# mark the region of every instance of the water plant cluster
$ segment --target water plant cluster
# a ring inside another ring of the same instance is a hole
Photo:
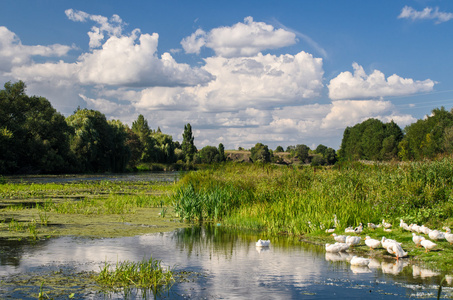
[[[173,273],[169,268],[162,267],[160,260],[156,260],[151,257],[148,260],[144,259],[139,262],[135,262],[127,261],[119,262],[113,267],[107,262],[96,277],[96,282],[102,287],[108,291],[120,291],[126,296],[131,293],[131,289],[139,289],[142,294],[142,298],[147,299],[146,295],[150,293],[155,296],[158,295],[164,291],[168,291],[174,282]]]
[[[96,235],[111,232],[119,234],[123,226],[123,234],[136,229],[144,230],[152,225],[157,227],[155,221],[160,210],[162,217],[171,216],[171,212],[167,213],[168,203],[167,193],[171,192],[174,187],[173,183],[163,182],[137,181],[133,182],[105,180],[101,181],[80,181],[68,183],[29,183],[23,182],[17,183],[7,182],[0,185],[0,227],[2,236],[10,238],[30,238],[35,240],[41,237],[69,234]],[[124,228],[125,223],[130,225]],[[146,225],[143,229],[141,225]]]

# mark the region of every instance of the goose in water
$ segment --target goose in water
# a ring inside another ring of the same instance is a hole
[[[263,240],[259,239],[257,243],[256,241],[256,247],[269,247],[270,244],[270,240]]]
[[[351,260],[350,261],[351,265],[358,266],[368,266],[369,262],[370,264],[370,259],[356,256],[353,256]]]

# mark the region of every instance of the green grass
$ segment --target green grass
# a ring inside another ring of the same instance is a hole
[[[108,263],[106,263],[97,276],[96,281],[104,290],[109,292],[114,291],[121,291],[128,296],[130,288],[139,289],[146,295],[147,291],[151,291],[155,297],[164,291],[168,291],[174,282],[173,273],[169,268],[166,269],[161,266],[161,261],[152,259],[152,256],[150,259],[137,262],[126,261],[117,263],[115,267],[113,267]]]

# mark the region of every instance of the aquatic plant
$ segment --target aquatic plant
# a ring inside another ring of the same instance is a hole
[[[166,269],[161,266],[161,261],[150,258],[147,260],[145,259],[139,262],[133,262],[129,261],[117,262],[114,268],[107,261],[102,269],[101,267],[100,273],[97,275],[96,282],[109,291],[122,291],[126,294],[128,294],[132,288],[141,289],[146,295],[146,291],[149,290],[156,296],[163,291],[169,289],[174,282],[173,273],[169,268]]]

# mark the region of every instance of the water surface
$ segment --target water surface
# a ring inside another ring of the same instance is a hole
[[[267,237],[254,234],[246,234],[225,229],[219,226],[180,229],[173,232],[130,237],[103,239],[94,239],[67,237],[46,240],[33,245],[24,244],[8,245],[0,242],[0,277],[5,278],[23,273],[41,272],[46,269],[71,268],[74,272],[97,271],[107,262],[114,264],[118,261],[138,261],[151,257],[161,260],[163,265],[172,267],[176,270],[183,270],[195,272],[200,275],[189,282],[175,284],[168,293],[158,297],[173,299],[333,299],[393,299],[436,298],[438,285],[444,275],[415,266],[411,266],[404,259],[396,264],[394,260],[382,261],[374,261],[370,268],[352,268],[348,261],[352,254],[326,254],[322,247],[305,243],[285,237],[271,239],[271,246],[266,249],[255,248],[256,239]],[[105,299],[105,294],[88,293],[75,295],[80,299]],[[11,295],[11,289],[0,288],[0,299]],[[451,286],[443,288],[443,295],[451,297],[453,292]],[[109,299],[120,299],[124,296],[111,294]]]

